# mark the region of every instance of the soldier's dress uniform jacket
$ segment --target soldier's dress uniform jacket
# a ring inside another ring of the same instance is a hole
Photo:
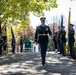
[[[68,40],[69,40],[70,52],[71,57],[74,58],[75,58],[74,48],[74,44],[75,40],[74,37],[75,32],[73,28],[71,28],[68,35],[69,36]]]
[[[71,42],[75,42],[74,36],[75,32],[73,28],[71,29],[70,30],[68,35],[69,37],[68,41],[69,39],[69,44]]]
[[[65,38],[66,34],[65,30],[62,30],[61,35],[61,37],[62,43],[66,43],[66,36]]]
[[[61,30],[60,34],[61,36],[61,45],[62,43],[61,51],[63,55],[66,55],[65,44],[66,46],[66,36],[65,38],[66,34],[65,30]]]
[[[41,25],[37,27],[35,37],[35,41],[37,41],[39,43],[48,43],[49,39],[48,38],[48,33],[51,37],[52,34],[50,30],[49,26],[46,25],[44,26]]]

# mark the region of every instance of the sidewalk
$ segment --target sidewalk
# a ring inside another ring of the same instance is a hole
[[[46,61],[46,65],[44,66],[42,66],[41,61],[40,53],[22,53],[10,54],[3,56],[0,57],[0,75],[76,75],[76,60],[70,59],[66,57],[64,57],[53,52],[48,52],[47,54]]]

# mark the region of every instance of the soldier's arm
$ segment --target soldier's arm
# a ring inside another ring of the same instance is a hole
[[[75,32],[74,31],[74,29],[71,34],[74,36]]]
[[[65,30],[65,34],[66,36],[66,32]]]
[[[4,43],[3,38],[0,42],[0,45],[3,45]]]
[[[75,33],[74,30],[72,30],[69,32],[69,36],[72,37],[73,37]]]

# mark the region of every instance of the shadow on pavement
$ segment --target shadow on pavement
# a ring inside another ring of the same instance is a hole
[[[0,66],[2,66],[2,70],[1,68],[0,71],[3,71],[1,72],[0,73],[2,75],[57,75],[55,74],[60,75],[76,75],[76,62],[75,64],[76,61],[73,60],[66,57],[64,57],[60,55],[54,53],[54,54],[51,53],[47,54],[47,58],[46,61],[47,59],[45,66],[42,66],[41,62],[40,53],[21,53],[23,54],[19,53],[21,54],[9,54],[5,56],[1,56],[0,59]]]

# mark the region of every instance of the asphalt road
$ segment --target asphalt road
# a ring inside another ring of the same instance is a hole
[[[63,57],[63,56],[58,54],[54,52],[49,52],[47,53],[46,62],[45,66],[42,66],[41,61],[40,53],[24,53],[26,52],[23,53],[9,54],[1,56],[0,57],[0,75],[76,75],[76,60],[71,59],[67,57]]]

